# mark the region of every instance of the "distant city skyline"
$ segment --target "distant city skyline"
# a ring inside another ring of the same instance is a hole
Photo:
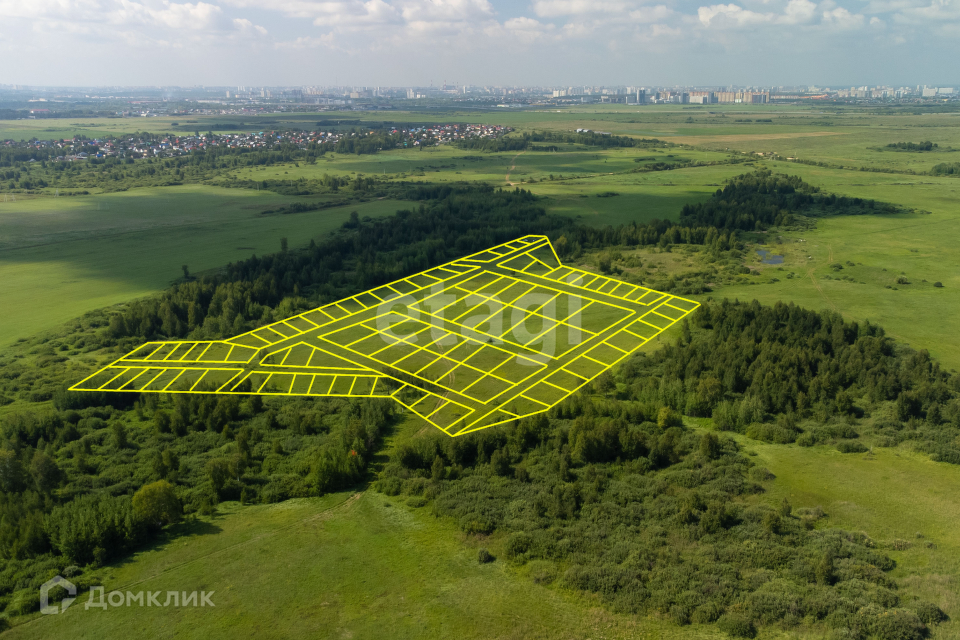
[[[143,85],[306,85],[423,86],[443,84],[564,86],[629,84],[707,86],[822,85],[826,86],[897,85],[953,85],[958,72],[948,61],[960,58],[960,2],[953,0],[733,0],[726,4],[710,4],[716,0],[677,0],[642,2],[631,0],[538,0],[518,4],[497,0],[220,0],[184,2],[169,0],[0,0],[0,53],[8,63],[0,71],[0,83],[68,86]]]

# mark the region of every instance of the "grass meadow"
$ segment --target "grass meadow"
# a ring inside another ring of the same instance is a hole
[[[282,638],[299,637],[371,639],[401,638],[613,639],[644,637],[665,640],[722,638],[712,626],[677,627],[670,622],[615,614],[601,607],[598,600],[534,583],[523,569],[500,561],[482,565],[476,560],[479,547],[500,555],[501,540],[463,536],[452,522],[368,489],[270,505],[241,506],[237,503],[222,503],[217,514],[183,524],[189,534],[138,553],[125,563],[101,569],[96,575],[108,591],[162,591],[161,603],[167,591],[213,590],[214,607],[83,609],[86,593],[62,616],[39,616],[7,633],[12,638],[89,638],[118,637],[135,628],[143,638]],[[420,421],[408,420],[398,430],[393,440],[404,440],[422,428]]]
[[[162,608],[130,607],[84,610],[85,593],[64,616],[40,616],[9,631],[10,638],[114,638],[136,627],[145,638],[324,637],[381,638],[387,628],[391,638],[451,637],[466,638],[621,638],[690,639],[726,637],[703,625],[679,627],[654,617],[638,618],[608,612],[592,597],[534,583],[527,568],[499,561],[481,566],[476,560],[479,547],[502,557],[503,539],[463,535],[452,522],[369,489],[268,505],[222,504],[217,514],[180,525],[188,534],[143,550],[125,562],[84,575],[109,590],[161,591],[161,603],[167,591],[214,591],[215,608]],[[960,514],[960,470],[899,449],[879,449],[867,454],[843,454],[827,446],[766,445],[734,435],[758,463],[776,476],[755,499],[777,506],[786,497],[795,508],[821,506],[828,515],[821,526],[864,532],[899,564],[892,574],[902,585],[901,598],[920,597],[936,603],[954,619],[935,628],[933,640],[960,637],[958,588],[960,537],[954,524]],[[394,446],[427,426],[410,419],[392,437]],[[762,637],[813,637],[802,626],[789,632],[768,629]],[[895,540],[908,542],[901,551],[891,548]]]
[[[960,260],[954,242],[960,233],[960,211],[957,207],[960,180],[928,177],[908,179],[898,176],[772,163],[775,170],[799,174],[806,180],[833,192],[891,202],[929,212],[890,216],[837,217],[818,220],[816,230],[783,233],[782,244],[770,237],[763,248],[784,257],[783,265],[762,265],[757,255],[747,260],[763,274],[753,284],[717,287],[712,296],[758,300],[769,305],[779,300],[791,301],[808,308],[836,310],[849,319],[866,320],[881,324],[891,335],[917,349],[926,348],[949,368],[960,369],[960,342],[950,329],[960,311]],[[902,275],[910,284],[896,283]],[[943,288],[934,287],[934,282],[942,282]],[[840,263],[842,270],[831,267]]]
[[[186,263],[192,273],[216,268],[242,258],[279,251],[281,237],[287,237],[291,248],[301,247],[341,225],[355,209],[361,216],[390,215],[406,203],[384,200],[294,214],[262,216],[261,211],[300,200],[267,192],[198,186],[141,189],[93,196],[20,198],[15,202],[0,202],[0,297],[4,302],[5,315],[0,327],[0,346],[60,325],[86,312],[157,292],[182,276],[181,266]]]

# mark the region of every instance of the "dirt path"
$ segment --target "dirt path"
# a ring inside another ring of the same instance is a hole
[[[516,168],[516,159],[526,151],[521,151],[517,154],[516,154],[512,160],[512,163],[507,172],[505,176],[505,180],[509,186],[514,186],[517,184],[510,181],[510,175],[512,171]]]
[[[814,275],[814,268],[810,268],[807,273],[810,278],[812,283],[817,290],[828,305],[836,312],[840,313],[840,311],[830,298],[825,294],[818,281]]]

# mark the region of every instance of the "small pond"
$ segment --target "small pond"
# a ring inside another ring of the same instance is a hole
[[[781,255],[774,255],[770,252],[765,250],[757,250],[757,253],[761,256],[762,263],[767,264],[782,264],[784,261],[784,257]]]

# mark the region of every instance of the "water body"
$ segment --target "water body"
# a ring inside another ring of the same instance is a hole
[[[757,250],[757,252],[761,257],[762,263],[767,264],[782,264],[784,261],[784,257],[781,255],[774,255],[770,252],[765,250]]]

